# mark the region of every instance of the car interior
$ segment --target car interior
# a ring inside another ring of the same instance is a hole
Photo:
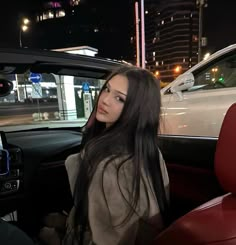
[[[8,157],[1,153],[0,170],[0,217],[16,225],[28,234],[32,238],[36,237],[42,225],[43,217],[47,214],[53,212],[69,212],[72,206],[72,199],[64,163],[65,160],[69,155],[80,152],[81,132],[82,127],[75,124],[71,127],[63,126],[60,124],[56,127],[41,126],[37,128],[31,127],[18,130],[16,125],[7,126],[0,123],[0,127],[2,142],[2,148],[10,152]],[[43,74],[52,74],[60,78],[63,76],[75,76],[80,78],[104,79],[111,74],[112,70],[122,66],[124,64],[97,58],[51,52],[43,52],[9,50],[5,51],[0,49],[0,57],[1,67],[0,76],[3,77],[0,81],[0,91],[2,99],[11,94],[13,87],[9,77],[16,74],[20,77],[31,72]]]
[[[186,245],[189,244],[211,244],[228,245],[235,244],[236,240],[235,232],[234,228],[236,224],[235,218],[236,212],[236,199],[235,194],[236,190],[235,177],[235,162],[234,145],[236,138],[235,130],[231,130],[234,128],[236,121],[236,104],[233,104],[228,110],[225,116],[217,143],[215,154],[214,165],[215,173],[218,181],[227,194],[220,195],[213,199],[201,205],[185,215],[179,218],[162,233],[158,236],[153,244],[163,245],[178,244]]]
[[[31,237],[36,237],[42,225],[43,218],[46,214],[54,212],[69,212],[73,203],[64,162],[69,155],[79,152],[82,134],[79,126],[58,128],[43,127],[30,129],[10,131],[6,130],[1,125],[2,148],[9,151],[9,162],[5,161],[6,157],[3,152],[1,156],[0,167],[0,216],[4,218],[8,217],[9,222],[14,223]],[[232,189],[224,189],[225,175],[220,179],[220,174],[215,172],[214,162],[216,164],[215,154],[218,150],[220,144],[217,137],[207,137],[168,135],[159,135],[159,146],[166,162],[170,180],[170,198],[172,226],[162,236],[171,238],[167,242],[161,235],[153,244],[185,244],[175,242],[176,236],[172,234],[172,230],[180,230],[176,226],[185,224],[185,215],[192,210],[214,198],[223,195]],[[28,71],[42,73],[51,73],[59,75],[69,75],[105,79],[115,67],[121,66],[121,64],[95,59],[86,60],[82,57],[80,63],[74,56],[70,56],[70,61],[64,53],[56,57],[43,55],[16,53],[12,51],[11,55],[5,54],[5,63],[2,63],[0,73],[4,76],[14,73],[23,73]],[[224,170],[228,167],[234,169],[231,165],[225,165]],[[228,160],[228,154],[223,157]],[[187,236],[186,232],[182,235]]]

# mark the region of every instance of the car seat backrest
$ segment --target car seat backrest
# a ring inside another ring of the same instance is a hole
[[[236,103],[234,103],[228,110],[224,118],[220,132],[219,137],[216,148],[215,157],[215,172],[218,179],[221,185],[226,192],[230,192],[236,195],[236,176],[235,178],[236,172]]]

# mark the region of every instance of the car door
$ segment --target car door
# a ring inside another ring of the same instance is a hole
[[[225,114],[230,105],[236,101],[236,56],[235,52],[220,57],[216,60],[199,68],[193,72],[194,78],[194,85],[189,89],[181,92],[181,96],[178,96],[178,93],[171,93],[169,88],[162,97],[162,122],[161,133],[180,135],[188,135],[209,136],[218,137],[219,131]]]

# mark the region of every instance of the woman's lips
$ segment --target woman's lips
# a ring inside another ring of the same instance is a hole
[[[102,114],[107,114],[107,112],[103,107],[99,106],[98,107],[97,111]]]

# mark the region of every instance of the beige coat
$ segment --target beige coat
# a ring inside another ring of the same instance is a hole
[[[119,226],[126,216],[130,207],[127,202],[129,200],[133,174],[133,166],[131,160],[125,162],[120,169],[119,176],[117,177],[117,168],[120,160],[115,160],[104,169],[105,161],[100,163],[94,175],[90,186],[88,196],[88,208],[89,230],[86,234],[85,245],[89,244],[104,245],[132,245],[138,242],[138,244],[148,244],[153,238],[163,227],[161,218],[159,214],[159,209],[157,201],[153,193],[153,188],[143,170],[140,186],[140,199],[135,212],[127,223]],[[65,163],[69,179],[72,194],[73,192],[79,167],[79,158],[77,153],[68,157]],[[67,226],[67,234],[64,240],[64,244],[73,244],[72,240],[73,214],[74,210],[72,208]],[[161,154],[160,155],[160,161],[164,184],[168,197],[169,193],[169,180],[165,164]],[[155,222],[155,228],[143,220],[147,220],[156,215]],[[119,185],[117,179],[119,179]]]

